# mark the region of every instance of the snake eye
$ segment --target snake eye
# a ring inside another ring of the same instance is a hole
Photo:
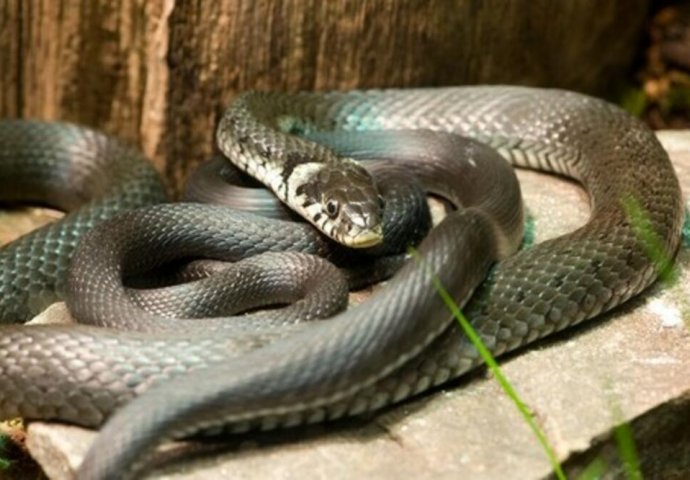
[[[327,213],[329,217],[334,218],[338,214],[339,208],[339,203],[336,199],[331,199],[327,201],[326,206],[326,213]]]

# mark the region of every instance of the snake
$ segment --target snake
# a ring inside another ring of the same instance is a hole
[[[431,230],[411,259],[367,301],[332,318],[276,328],[268,326],[229,337],[239,352],[226,362],[212,336],[177,335],[83,325],[29,327],[12,325],[0,326],[0,413],[5,417],[50,418],[103,427],[80,468],[79,479],[131,478],[142,473],[156,446],[165,441],[205,432],[284,428],[368,413],[407,399],[475,369],[483,363],[475,347],[456,324],[435,287],[440,283],[459,304],[491,354],[501,355],[609,311],[644,291],[657,279],[678,248],[683,214],[681,191],[670,160],[653,133],[638,120],[603,100],[564,90],[508,86],[458,87],[331,92],[279,93],[257,92],[239,96],[218,124],[217,143],[244,170],[262,180],[284,202],[318,228],[243,214],[219,221],[222,207],[181,204],[156,205],[115,216],[97,201],[84,207],[92,213],[50,227],[59,233],[35,233],[6,247],[0,256],[3,323],[20,322],[48,301],[66,294],[69,306],[99,286],[114,287],[81,263],[66,274],[62,257],[103,254],[128,264],[106,273],[108,278],[139,268],[162,241],[183,254],[190,236],[209,235],[221,255],[258,253],[284,249],[321,254],[329,236],[358,250],[371,249],[386,235],[381,226],[381,200],[370,175],[347,157],[359,149],[364,156],[381,154],[370,142],[381,132],[435,132],[471,138],[463,160],[455,162],[471,177],[451,196],[457,209]],[[591,216],[585,225],[568,234],[512,253],[519,243],[522,217],[514,202],[498,200],[515,189],[478,174],[505,169],[499,161],[483,165],[472,152],[491,159],[495,151],[513,165],[562,175],[581,183],[590,196]],[[13,172],[3,164],[21,147],[33,152],[21,160],[43,174],[56,161],[42,159],[52,148],[39,133],[24,147],[0,129],[0,172]],[[123,250],[103,248],[106,237],[122,231],[139,239],[125,262]],[[74,153],[54,176],[62,181],[81,164],[80,142],[66,142],[66,149]],[[422,176],[435,157],[413,153]],[[156,226],[160,218],[188,231],[179,238],[169,225]],[[127,149],[107,146],[130,156],[140,156]],[[351,183],[354,189],[352,208],[347,200]],[[405,151],[392,146],[393,156],[405,156]],[[258,335],[271,338],[248,346]],[[93,229],[93,215],[104,221]]]

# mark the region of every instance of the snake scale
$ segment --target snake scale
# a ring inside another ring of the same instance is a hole
[[[372,299],[327,321],[302,324],[269,344],[244,353],[242,337],[237,337],[239,352],[231,361],[222,361],[212,339],[129,332],[86,326],[3,326],[0,330],[0,415],[56,419],[98,426],[115,408],[155,384],[121,409],[106,423],[78,473],[84,479],[123,478],[140,474],[153,448],[163,441],[228,426],[236,432],[292,426],[374,411],[462,375],[481,364],[477,352],[459,330],[432,285],[432,274],[463,304],[490,267],[515,242],[517,213],[500,210],[511,207],[474,192],[468,203],[435,227],[419,247],[421,264],[410,260]],[[296,136],[320,138],[337,145],[339,137],[380,130],[430,130],[465,135],[494,148],[514,165],[560,174],[581,182],[591,197],[592,214],[587,224],[571,233],[498,260],[488,281],[475,292],[464,311],[493,354],[499,355],[606,312],[646,289],[659,275],[659,265],[649,257],[650,236],[641,235],[628,214],[630,201],[637,206],[656,246],[670,259],[678,248],[682,218],[681,192],[670,161],[652,132],[618,108],[603,101],[567,91],[500,86],[291,94],[252,94],[241,97],[221,122],[218,137],[221,148],[240,156],[239,162],[258,157],[287,166],[304,156],[333,154]],[[133,206],[160,200],[160,187],[130,187],[107,194],[61,223],[11,244],[0,254],[0,318],[4,323],[21,322],[47,302],[66,293],[66,262],[82,232],[114,213],[109,201],[131,195]],[[282,248],[318,253],[325,239],[305,226],[251,226],[242,214],[228,228],[213,218],[218,208],[189,204],[153,206],[132,217],[106,221],[107,229],[136,231],[162,217],[188,230],[185,239],[205,231],[222,246],[233,245],[233,237],[251,253]],[[13,153],[24,149],[23,164],[30,163],[38,174],[53,170],[58,181],[80,175],[94,159],[80,151],[91,143],[125,158],[139,156],[98,134],[50,130],[24,139],[0,127],[0,179],[11,182]],[[98,276],[69,283],[79,296],[98,287]],[[170,228],[164,227],[147,234],[151,241],[179,242]],[[47,154],[57,143],[72,154],[59,161]],[[279,197],[287,176],[266,178]],[[503,234],[486,214],[487,210],[503,221]],[[158,335],[153,342],[144,342],[141,335]],[[137,176],[152,176],[137,166]],[[292,199],[298,196],[297,185],[292,186]]]

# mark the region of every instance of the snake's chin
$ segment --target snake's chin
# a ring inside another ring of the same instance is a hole
[[[375,246],[381,244],[383,241],[383,232],[381,226],[375,229],[364,231],[354,236],[351,236],[344,239],[343,243],[349,247],[354,248],[366,248]]]

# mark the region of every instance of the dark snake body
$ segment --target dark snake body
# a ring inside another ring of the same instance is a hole
[[[586,225],[575,232],[522,251],[498,263],[489,283],[476,294],[465,311],[491,351],[498,355],[607,311],[644,290],[659,275],[659,265],[647,254],[653,247],[631,219],[629,205],[635,204],[662,253],[672,259],[679,242],[682,213],[680,189],[669,159],[651,131],[619,109],[604,102],[570,92],[509,87],[470,87],[445,89],[260,96],[261,119],[269,124],[274,115],[302,118],[304,134],[319,130],[435,129],[471,136],[494,147],[515,165],[558,173],[580,180],[592,197],[592,216]],[[477,353],[455,324],[433,287],[429,274],[435,274],[459,302],[467,298],[499,251],[495,228],[475,207],[455,213],[433,230],[419,250],[425,268],[410,262],[371,301],[328,322],[312,324],[279,341],[198,375],[180,376],[149,391],[123,409],[107,425],[80,472],[83,478],[115,478],[123,464],[135,471],[161,438],[177,438],[231,423],[237,432],[252,427],[272,428],[325,420],[375,410],[461,375],[480,364]],[[97,425],[109,411],[132,395],[125,385],[147,385],[158,378],[174,377],[182,367],[154,345],[144,344],[135,334],[84,327],[43,327],[37,328],[3,327],[0,338],[0,401],[3,416],[50,417]],[[0,287],[3,298],[11,297],[2,318],[11,321],[23,320],[12,283],[38,275],[20,263]],[[151,208],[148,216],[166,215],[213,230],[215,224],[200,221],[194,205],[173,212],[172,206]],[[178,338],[173,348],[190,352],[186,359],[208,356],[209,344]],[[141,347],[144,367],[139,372],[137,361],[122,361],[122,353]],[[265,140],[279,157],[282,134],[273,133]],[[3,266],[32,256],[22,249],[11,261],[1,257]],[[53,364],[61,373],[60,384],[53,380]],[[257,228],[265,242],[270,230]],[[285,229],[278,242],[291,238]],[[68,249],[57,242],[57,251]]]
[[[72,211],[64,221],[58,222],[25,236],[19,241],[3,247],[0,257],[0,323],[27,321],[57,300],[63,298],[69,262],[79,238],[96,224],[123,211],[166,201],[165,192],[157,174],[141,152],[100,133],[70,125],[39,122],[3,121],[0,130],[0,200],[5,202],[41,204],[63,210]]]

